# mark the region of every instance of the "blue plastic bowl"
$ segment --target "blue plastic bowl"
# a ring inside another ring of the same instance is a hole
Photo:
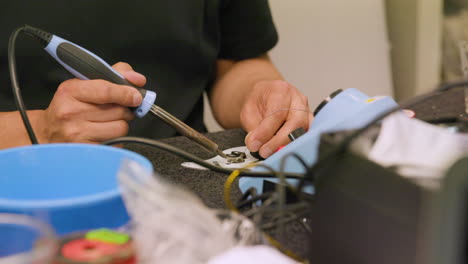
[[[127,150],[101,145],[75,144],[45,144],[9,149],[0,151],[0,212],[27,214],[44,218],[55,230],[59,235],[71,232],[105,227],[112,228],[123,226],[130,220],[123,203],[118,185],[117,174],[123,159],[132,159],[149,170],[153,170],[149,160],[138,154]]]

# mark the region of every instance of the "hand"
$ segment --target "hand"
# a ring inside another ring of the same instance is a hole
[[[128,107],[135,107],[140,105],[142,100],[141,94],[133,87],[114,84],[103,80],[84,80],[72,79],[64,82],[59,86],[49,106],[43,113],[39,123],[39,139],[40,143],[65,142],[98,143],[113,138],[127,135],[128,131],[128,122],[135,117]],[[146,82],[146,78],[142,75],[133,71],[130,65],[123,63],[117,63],[113,67],[130,82],[138,86],[143,86]]]
[[[298,89],[284,81],[278,80],[273,81],[261,81],[255,85],[252,92],[246,99],[241,111],[241,122],[245,130],[249,132],[245,139],[245,143],[251,152],[259,151],[260,155],[265,158],[269,157],[272,154],[280,147],[289,143],[288,134],[297,128],[302,127],[307,130],[313,117],[309,109],[307,97],[300,93]]]

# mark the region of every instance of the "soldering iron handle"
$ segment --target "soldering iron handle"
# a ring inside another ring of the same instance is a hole
[[[78,78],[83,80],[102,79],[116,84],[132,86],[139,90],[142,95],[143,101],[141,105],[134,109],[133,109],[137,117],[143,117],[148,113],[156,98],[156,93],[137,87],[136,87],[129,82],[120,74],[116,71],[105,61],[93,53],[73,43],[63,39],[57,36],[36,28],[25,26],[25,31],[40,41],[44,46],[46,51],[71,73]]]

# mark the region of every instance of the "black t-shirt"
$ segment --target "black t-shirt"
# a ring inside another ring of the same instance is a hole
[[[93,52],[111,64],[121,61],[130,63],[135,70],[145,75],[148,81],[145,88],[156,92],[158,96],[156,100],[157,104],[199,131],[204,131],[202,93],[212,85],[215,71],[215,63],[218,58],[238,60],[259,56],[273,47],[277,41],[277,35],[271,16],[267,0],[82,0],[78,1],[66,0],[11,0],[2,2],[0,10],[0,86],[0,111],[11,111],[16,110],[12,96],[7,63],[7,52],[8,38],[13,29],[24,24],[40,28],[79,45]],[[22,93],[28,109],[42,109],[46,108],[59,84],[72,76],[50,57],[35,41],[24,36],[20,36],[17,41],[17,65]],[[174,130],[150,114],[141,119],[132,121],[130,128],[131,135],[155,138],[169,137],[175,134]]]

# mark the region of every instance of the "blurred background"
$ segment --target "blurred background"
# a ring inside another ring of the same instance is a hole
[[[279,44],[270,52],[272,59],[288,81],[308,96],[311,109],[332,92],[341,88],[356,88],[371,96],[380,95],[392,95],[399,101],[430,90],[443,80],[454,80],[462,77],[459,58],[458,41],[463,39],[468,40],[468,0],[297,0],[293,1],[269,0],[280,38]],[[221,129],[213,118],[205,101],[205,121],[210,132]]]

